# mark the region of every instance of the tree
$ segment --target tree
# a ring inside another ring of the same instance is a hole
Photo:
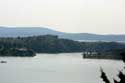
[[[120,71],[118,75],[118,76],[120,80],[121,81],[118,81],[114,79],[114,83],[125,83],[125,73],[124,75],[122,71]],[[105,83],[110,83],[109,79],[107,77],[105,72],[103,72],[102,68],[101,71],[101,77]],[[125,52],[123,52],[119,54],[123,57],[122,59],[125,64]],[[124,69],[125,71],[125,68]]]

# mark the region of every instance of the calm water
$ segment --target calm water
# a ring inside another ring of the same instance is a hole
[[[116,75],[118,72],[118,70],[122,69],[123,65],[124,64],[120,61],[106,60],[98,60],[82,59],[81,53],[65,53],[63,54],[37,54],[37,56],[32,58],[8,57],[0,57],[0,60],[5,60],[8,62],[5,64],[0,64],[0,83],[103,83],[101,79],[100,78],[100,65],[108,74],[109,78],[115,77],[114,78],[118,79]]]

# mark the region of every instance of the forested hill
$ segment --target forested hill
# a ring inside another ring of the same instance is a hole
[[[121,43],[109,42],[80,42],[67,39],[58,38],[58,36],[50,35],[42,35],[44,36],[39,36],[23,37],[18,37],[14,38],[10,37],[6,38],[2,37],[0,39],[0,53],[1,51],[1,50],[5,48],[7,49],[14,48],[18,48],[22,49],[24,48],[31,49],[37,53],[53,53],[70,52],[75,52],[92,51],[96,51],[103,52],[108,51],[114,49],[118,49],[125,48],[125,44]]]
[[[76,41],[65,39],[59,39],[58,36],[46,35],[42,36],[36,36],[28,37],[24,37],[10,38],[11,37],[7,38],[0,38],[0,47],[3,48],[26,48],[31,49],[38,53],[53,53],[68,52],[80,52],[82,51],[82,47],[81,43],[80,43]]]

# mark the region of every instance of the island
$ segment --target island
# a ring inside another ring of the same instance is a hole
[[[123,49],[114,49],[106,51],[95,51],[97,52],[93,51],[89,51],[83,52],[82,57],[83,55],[84,60],[85,58],[94,59],[113,59],[122,60],[123,56],[121,56],[121,53],[125,53],[125,49],[121,48]]]
[[[0,56],[10,56],[23,57],[32,57],[36,55],[34,51],[30,49],[24,48],[4,48],[0,49]]]

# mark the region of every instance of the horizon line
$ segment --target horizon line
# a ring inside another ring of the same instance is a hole
[[[102,34],[98,33],[84,32],[66,32],[53,29],[51,28],[53,27],[45,26],[12,26],[2,25],[4,26],[0,26],[0,28],[11,28],[9,29],[14,28],[20,29],[19,28],[21,29],[22,27],[23,29],[28,28],[41,28],[42,30],[42,28],[51,30],[64,33],[71,34],[87,34],[100,35],[105,35],[103,36],[110,35],[117,35],[115,36],[120,35],[122,36],[123,35],[124,37],[125,33],[123,34],[116,34],[108,33],[104,33]]]

